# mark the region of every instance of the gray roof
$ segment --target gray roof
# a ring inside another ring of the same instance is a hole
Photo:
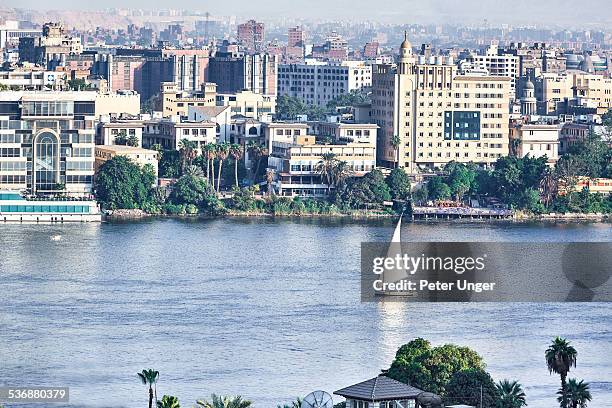
[[[347,398],[368,401],[378,401],[402,399],[414,399],[423,391],[417,388],[395,380],[383,375],[371,379],[342,389],[335,391],[334,394]]]

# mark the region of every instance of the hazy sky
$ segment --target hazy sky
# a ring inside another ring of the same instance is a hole
[[[491,23],[535,23],[569,25],[576,26],[607,23],[612,22],[612,4],[611,0],[469,0],[224,0],[182,0],[178,1],[158,0],[58,0],[44,3],[40,0],[0,0],[0,5],[26,8],[83,9],[94,10],[109,7],[148,8],[181,8],[208,11],[213,14],[280,18],[284,16],[291,18],[352,18],[411,23],[427,22],[469,24],[482,22],[486,18]]]

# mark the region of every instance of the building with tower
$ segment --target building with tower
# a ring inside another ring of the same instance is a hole
[[[378,64],[373,66],[371,117],[379,127],[377,153],[379,166],[394,167],[398,165],[413,173],[426,172],[441,168],[450,161],[472,162],[487,166],[509,153],[509,108],[511,85],[511,78],[504,76],[481,76],[459,75],[451,57],[435,56],[429,58],[413,55],[412,46],[406,35],[401,45],[397,64]],[[399,146],[394,142],[395,136],[399,136]]]
[[[535,96],[535,87],[532,81],[528,80],[524,87],[523,91],[523,95],[521,99],[521,114],[526,116],[533,115],[537,113],[537,100]]]

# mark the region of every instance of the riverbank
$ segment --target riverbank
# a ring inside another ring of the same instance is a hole
[[[237,211],[232,210],[222,215],[186,214],[150,214],[138,209],[122,209],[118,210],[108,210],[104,212],[104,219],[121,221],[138,220],[149,218],[172,218],[187,219],[210,218],[290,218],[353,219],[357,220],[388,219],[397,219],[399,214],[388,211],[356,210],[350,213],[286,213],[278,214],[263,212]],[[415,219],[414,221],[426,221],[430,222],[441,221],[463,222],[467,221],[490,222],[507,221],[511,222],[532,221],[549,221],[582,222],[586,221],[603,222],[612,222],[612,216],[608,214],[553,213],[545,214],[532,214],[525,212],[519,211],[513,213],[511,217],[497,218],[484,218],[474,217],[448,218],[444,217]]]

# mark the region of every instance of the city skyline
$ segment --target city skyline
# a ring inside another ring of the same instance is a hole
[[[575,3],[568,0],[531,2],[527,0],[520,0],[513,2],[492,1],[484,3],[476,0],[467,0],[460,3],[449,0],[431,0],[427,2],[390,0],[385,3],[386,7],[379,7],[366,0],[358,0],[352,1],[342,0],[331,3],[320,0],[305,1],[299,0],[289,3],[272,0],[265,0],[255,3],[243,0],[237,0],[230,4],[205,4],[192,0],[186,0],[179,5],[163,0],[148,1],[140,0],[132,0],[125,2],[114,0],[107,1],[103,10],[98,3],[79,2],[74,0],[58,0],[48,9],[60,11],[81,10],[98,12],[115,8],[126,9],[172,9],[191,10],[210,13],[217,16],[234,15],[240,17],[250,16],[260,19],[326,19],[363,20],[392,23],[454,24],[458,25],[489,24],[493,25],[510,24],[536,24],[540,26],[600,26],[612,20],[612,14],[599,12],[607,9],[608,3],[603,0],[589,0],[582,3],[585,7],[575,8]],[[34,0],[26,0],[18,2],[14,0],[0,1],[0,6],[5,8],[38,9],[40,4]]]

